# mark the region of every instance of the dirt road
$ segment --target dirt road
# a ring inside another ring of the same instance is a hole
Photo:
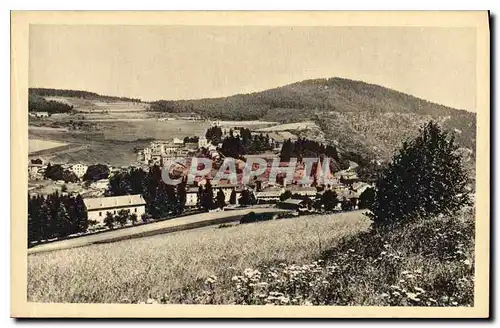
[[[252,211],[256,213],[273,213],[284,212],[285,210],[274,208],[249,208],[207,213],[195,214],[183,217],[126,228],[114,230],[53,242],[32,247],[28,249],[28,254],[34,254],[38,253],[85,246],[93,244],[114,242],[126,239],[137,238],[172,232],[196,228],[216,224],[220,224],[239,220],[241,216],[245,215]]]

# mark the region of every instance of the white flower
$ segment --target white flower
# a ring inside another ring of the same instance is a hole
[[[425,293],[425,290],[419,287],[415,287],[414,289],[418,292],[421,293]]]
[[[412,300],[414,301],[418,301],[417,302],[421,300],[417,297],[418,295],[414,293],[407,293],[407,297]]]

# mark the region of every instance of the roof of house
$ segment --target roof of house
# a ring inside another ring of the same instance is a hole
[[[305,201],[303,199],[299,199],[289,198],[281,202],[283,203],[297,205],[298,205]]]
[[[146,203],[144,199],[141,194],[136,194],[134,195],[117,196],[111,197],[89,198],[84,198],[83,200],[87,210],[93,210],[111,208],[127,206],[132,206],[145,205]]]

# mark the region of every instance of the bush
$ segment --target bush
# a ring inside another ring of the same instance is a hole
[[[273,213],[265,213],[257,214],[253,211],[243,216],[240,220],[240,224],[251,223],[262,221],[271,220],[273,219]]]
[[[453,136],[441,130],[439,125],[431,121],[420,130],[420,135],[410,142],[404,142],[402,147],[377,182],[374,201],[369,206],[374,223],[378,226],[389,227],[440,214],[451,214],[456,212],[465,205],[470,205],[468,186],[469,180]]]

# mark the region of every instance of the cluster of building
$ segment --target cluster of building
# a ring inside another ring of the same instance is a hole
[[[182,139],[176,138],[170,141],[164,140],[156,140],[151,142],[150,145],[137,153],[137,162],[148,165],[158,165],[162,166],[162,164],[168,161],[175,161],[179,159],[186,158],[191,153],[195,153],[199,148],[208,148],[209,143],[206,137],[203,136],[198,138],[198,142],[185,142]],[[217,147],[213,146],[214,150]]]
[[[28,112],[28,114],[30,117],[39,118],[45,118],[49,117],[49,113],[47,112],[41,112],[38,111],[34,112]]]
[[[196,177],[191,185],[187,186],[185,207],[192,208],[199,206],[199,187],[205,185],[209,179],[213,189],[214,197],[220,191],[224,193],[226,205],[231,203],[231,198],[235,198],[237,204],[244,190],[250,191],[259,204],[279,203],[286,207],[297,208],[303,205],[305,200],[313,200],[318,198],[323,191],[330,190],[334,191],[340,201],[348,199],[357,200],[363,191],[372,186],[358,180],[355,171],[350,169],[331,174],[329,170],[323,171],[320,164],[316,168],[316,175],[310,182],[305,184],[301,181],[306,173],[306,167],[299,162],[292,177],[280,175],[280,179],[271,179],[271,165],[266,168],[265,172],[248,183],[243,183],[242,174],[238,174],[236,183],[224,179],[216,181],[212,179],[217,173],[216,169],[204,177]],[[89,218],[102,224],[108,212],[114,214],[123,209],[135,214],[139,217],[145,213],[146,203],[142,195],[131,195],[111,197],[102,197],[109,186],[109,179],[104,179],[86,185],[82,183],[72,184],[74,188],[68,191],[83,195]],[[138,152],[137,161],[144,167],[155,165],[163,166],[167,161],[185,160],[203,150],[203,154],[217,160],[222,156],[218,151],[218,147],[214,145],[204,136],[201,137],[183,140],[175,137],[171,140],[156,140],[151,142],[149,146]],[[47,164],[39,161],[29,161],[28,172],[30,181],[43,179]],[[72,171],[80,180],[87,171],[88,166],[77,162],[77,164],[62,164],[63,169]],[[240,128],[221,127],[223,137],[231,135],[236,136],[240,135]],[[278,144],[291,136],[272,133],[271,141]],[[282,201],[282,196],[287,190],[292,196],[300,195],[300,200],[292,198]],[[110,176],[123,169],[110,167]],[[268,163],[273,162],[275,155],[265,158]],[[220,126],[220,122],[211,122],[215,126]],[[280,163],[280,166],[288,166],[290,163]]]
[[[48,165],[48,164],[43,161],[43,159],[39,159],[42,163],[33,163],[31,160],[28,165],[28,176],[29,180],[35,181],[39,180],[43,180],[45,171]],[[66,170],[73,172],[80,180],[84,176],[87,170],[88,166],[84,164],[78,163],[76,164],[61,164],[61,167]]]

